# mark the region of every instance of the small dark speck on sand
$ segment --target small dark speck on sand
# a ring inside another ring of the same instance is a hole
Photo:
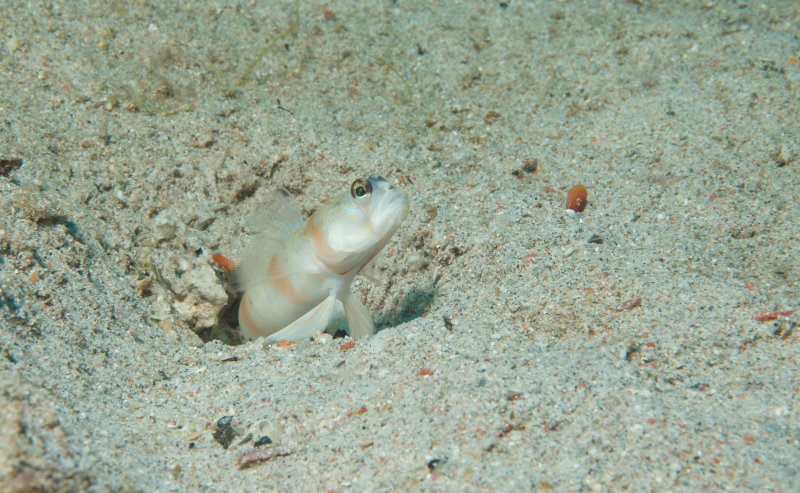
[[[226,449],[227,449],[234,438],[235,432],[232,426],[233,416],[224,416],[217,421],[216,430],[212,437]]]
[[[0,161],[0,175],[5,176],[9,176],[10,173],[16,170],[22,166],[23,162],[22,158],[2,158]]]
[[[443,459],[435,458],[433,458],[427,462],[427,466],[429,470],[429,471],[433,471],[444,462]]]
[[[260,446],[269,444],[273,443],[271,438],[269,436],[265,435],[259,438],[254,442],[254,446],[258,447]]]

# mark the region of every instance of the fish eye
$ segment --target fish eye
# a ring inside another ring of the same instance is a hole
[[[362,198],[370,194],[372,190],[372,187],[368,180],[362,179],[364,178],[359,178],[352,183],[351,188],[351,196],[354,198]]]

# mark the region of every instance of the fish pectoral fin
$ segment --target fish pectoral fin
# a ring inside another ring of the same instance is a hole
[[[267,342],[278,342],[281,340],[301,341],[309,338],[318,332],[323,332],[327,327],[333,314],[336,298],[333,296],[329,296],[315,307],[286,327],[272,334],[266,338]]]
[[[345,312],[348,320],[350,336],[355,340],[374,333],[374,324],[370,313],[366,307],[357,299],[353,293],[349,293],[343,301]]]
[[[372,283],[377,284],[379,283],[378,279],[377,258],[380,257],[380,254],[374,257],[359,271],[358,275],[366,279]]]

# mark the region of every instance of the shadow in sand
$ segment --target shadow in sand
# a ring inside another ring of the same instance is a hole
[[[428,312],[437,297],[438,291],[435,287],[430,286],[417,289],[408,294],[400,303],[397,310],[390,313],[383,313],[375,319],[376,332],[416,319]]]

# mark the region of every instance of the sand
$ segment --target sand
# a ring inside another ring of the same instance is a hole
[[[800,9],[796,2],[666,1],[535,2],[522,0],[445,2],[401,1],[369,2],[239,2],[5,2],[0,23],[0,394],[0,483],[3,491],[468,491],[755,490],[800,490],[800,393],[798,324],[800,135]],[[212,255],[237,261],[248,238],[246,220],[277,186],[292,191],[306,216],[362,175],[381,174],[408,193],[412,211],[378,263],[379,282],[357,281],[353,288],[373,313],[381,331],[365,340],[326,336],[282,347],[237,338],[232,276]],[[589,201],[583,213],[565,210],[567,190],[584,183]]]

